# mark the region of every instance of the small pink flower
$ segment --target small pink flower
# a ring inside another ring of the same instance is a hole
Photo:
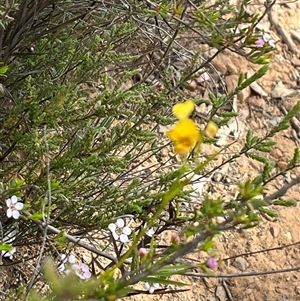
[[[74,268],[76,274],[79,278],[84,279],[82,280],[89,279],[91,276],[91,271],[90,273],[89,268],[86,264],[82,263],[77,264],[79,265],[73,265],[72,268]]]
[[[211,269],[213,270],[217,269],[218,265],[218,261],[214,258],[209,258],[206,263],[206,266]]]
[[[140,248],[138,251],[139,255],[142,256],[147,254],[147,252],[146,248]]]
[[[180,238],[178,234],[176,234],[172,236],[172,242],[176,244],[179,244],[180,242]]]
[[[260,48],[262,48],[263,47],[265,43],[264,39],[260,38],[257,40],[256,39],[255,45]]]
[[[20,216],[20,215],[19,211],[23,209],[24,205],[22,202],[18,202],[18,198],[14,195],[12,197],[6,200],[6,204],[8,208],[7,211],[7,216],[8,218],[13,217],[14,219],[18,219]]]

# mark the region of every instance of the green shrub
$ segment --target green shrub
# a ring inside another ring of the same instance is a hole
[[[238,196],[229,203],[203,196],[199,207],[185,212],[180,203],[190,201],[193,176],[199,175],[203,178],[213,172],[209,165],[218,153],[199,161],[196,152],[178,164],[174,157],[166,153],[170,143],[158,127],[173,125],[172,106],[186,99],[184,88],[189,81],[211,70],[211,58],[200,52],[195,53],[188,37],[215,48],[219,54],[226,49],[240,53],[252,62],[264,65],[256,74],[247,79],[241,73],[238,87],[232,95],[211,91],[210,96],[213,108],[207,119],[221,126],[237,114],[225,112],[224,106],[232,101],[233,96],[266,73],[271,47],[258,48],[253,46],[259,35],[253,31],[261,17],[251,15],[243,9],[249,1],[236,8],[221,0],[210,6],[202,1],[195,1],[191,4],[166,1],[156,5],[150,1],[46,1],[6,1],[0,8],[2,19],[0,24],[1,126],[0,134],[1,212],[2,251],[9,251],[13,245],[19,250],[11,264],[21,264],[27,274],[27,282],[22,283],[17,292],[10,288],[3,293],[8,300],[87,300],[111,300],[128,295],[133,291],[132,286],[139,282],[184,285],[169,279],[170,275],[187,273],[194,265],[176,263],[177,259],[199,248],[210,254],[214,253],[213,236],[227,230],[238,230],[258,225],[261,213],[275,215],[270,206],[273,199],[264,200],[264,185],[279,174],[274,171],[274,163],[258,153],[270,153],[274,144],[270,138],[289,126],[289,122],[300,110],[299,104],[276,126],[264,137],[260,138],[249,132],[243,149],[226,161],[231,162],[244,154],[264,164],[263,172],[254,179],[240,184]],[[90,268],[96,277],[88,281],[79,281],[72,272],[64,278],[45,258],[50,257],[58,264],[61,254],[69,254],[73,249],[90,251]],[[107,228],[120,217],[131,223],[130,244],[118,244]],[[157,247],[157,240],[146,234],[153,227],[157,238],[162,233],[171,229],[192,238],[189,242],[179,242],[178,237],[161,251]],[[5,200],[16,195],[25,205],[18,221],[7,217]],[[299,160],[299,150],[295,150],[295,156],[287,168],[292,170]],[[40,287],[44,282],[41,273],[45,266],[46,286]],[[209,269],[204,263],[198,266],[208,273]],[[215,143],[214,139],[205,138],[204,143]],[[225,217],[222,223],[215,222],[217,217]],[[241,24],[248,24],[247,28],[238,30]],[[147,254],[139,253],[142,247],[147,249]],[[199,105],[203,100],[199,98],[194,101]],[[295,203],[281,202],[281,206]]]

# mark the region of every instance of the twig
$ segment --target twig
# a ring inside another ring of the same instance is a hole
[[[196,277],[203,278],[233,278],[250,277],[264,275],[268,275],[275,274],[292,272],[296,271],[300,271],[300,265],[299,267],[289,268],[288,269],[272,270],[258,272],[240,273],[225,274],[213,275],[198,273],[193,273],[193,272],[183,274],[186,276]]]
[[[71,242],[79,246],[84,248],[89,251],[103,257],[112,261],[115,263],[119,262],[118,261],[115,257],[106,253],[102,252],[95,248],[82,242],[81,239],[82,238],[77,238],[74,236],[64,233],[64,236]],[[59,234],[63,232],[62,231],[51,225],[48,225],[47,227],[49,231],[55,234]],[[44,222],[37,220],[33,220],[33,222],[40,226],[45,227],[46,225]],[[23,212],[26,216],[30,217],[31,214],[28,212]]]
[[[300,244],[300,241],[297,241],[297,242],[277,247],[265,249],[251,252],[249,252],[238,254],[237,255],[221,259],[223,260],[221,261],[225,261],[237,258],[239,257],[248,256],[265,252],[269,252],[277,250],[282,250],[286,248]]]
[[[287,191],[292,187],[300,183],[300,176],[299,176],[293,180],[289,183],[284,185],[283,187],[274,193],[269,196],[265,197],[264,200],[266,202],[269,204],[272,204],[274,200],[275,200],[280,197],[286,194]]]
[[[268,13],[268,18],[272,26],[274,26],[275,29],[281,37],[283,42],[286,44],[291,52],[296,53],[299,51],[297,46],[294,43],[287,31],[281,26],[279,24],[277,16],[277,11],[275,12],[274,10],[278,8],[274,5],[270,11]]]

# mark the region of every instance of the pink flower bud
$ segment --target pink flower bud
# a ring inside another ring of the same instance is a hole
[[[206,266],[211,269],[213,270],[217,269],[218,265],[218,261],[214,258],[209,258],[206,263]]]
[[[172,236],[172,243],[179,244],[180,242],[180,237],[176,234]]]
[[[140,248],[138,251],[139,255],[142,256],[147,254],[147,252],[146,248]]]

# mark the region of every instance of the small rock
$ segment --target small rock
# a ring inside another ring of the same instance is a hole
[[[256,109],[258,109],[262,111],[266,108],[266,103],[264,99],[259,97],[253,96],[252,96],[247,99],[247,103],[252,107]]]
[[[290,31],[292,37],[299,42],[300,42],[300,32],[293,30]]]
[[[215,293],[215,294],[219,301],[225,301],[227,300],[227,296],[226,291],[223,286],[219,286],[221,285],[217,286]]]
[[[271,152],[271,156],[275,159],[280,159],[282,157],[282,153],[280,149],[276,148],[272,150],[274,151]]]
[[[276,163],[276,166],[282,171],[286,169],[287,167],[287,163],[283,161],[280,161]]]
[[[215,288],[217,286],[218,282],[219,281],[215,278],[205,278],[204,276],[203,281],[207,288]]]
[[[234,92],[238,84],[238,80],[239,76],[234,74],[230,75],[229,75],[225,77],[225,81],[227,89],[228,94],[230,94]]]
[[[298,295],[300,295],[300,286],[297,286],[295,289],[295,293]]]
[[[251,90],[250,87],[246,87],[246,88],[239,92],[237,96],[237,100],[238,99],[240,103],[244,103],[246,100],[247,99],[249,98],[251,94]]]
[[[221,173],[215,173],[212,178],[214,182],[220,182],[223,176]]]
[[[238,66],[241,66],[241,60],[237,58],[233,57],[232,57],[226,65],[228,73],[232,75],[238,75],[239,73]]]
[[[300,67],[300,59],[299,59],[295,57],[293,59],[292,57],[291,64],[296,67]]]
[[[292,236],[290,232],[286,232],[288,233],[285,233],[285,237],[286,236],[288,240],[292,241]]]
[[[275,98],[280,99],[290,95],[296,92],[295,91],[295,90],[287,88],[281,81],[277,83],[277,84],[273,89],[271,93],[272,98]]]
[[[250,88],[254,91],[259,95],[263,97],[269,96],[268,95],[256,81],[254,82],[250,85]]]
[[[270,232],[274,238],[277,238],[280,232],[280,228],[276,226],[270,228]]]
[[[212,61],[212,65],[214,66],[216,70],[220,72],[221,74],[225,75],[227,72],[227,68],[222,61],[222,58],[221,60],[219,55],[218,57],[217,57]]]
[[[244,258],[240,257],[238,258],[236,258],[234,262],[232,264],[233,266],[241,271],[245,271],[249,265],[249,264]]]

